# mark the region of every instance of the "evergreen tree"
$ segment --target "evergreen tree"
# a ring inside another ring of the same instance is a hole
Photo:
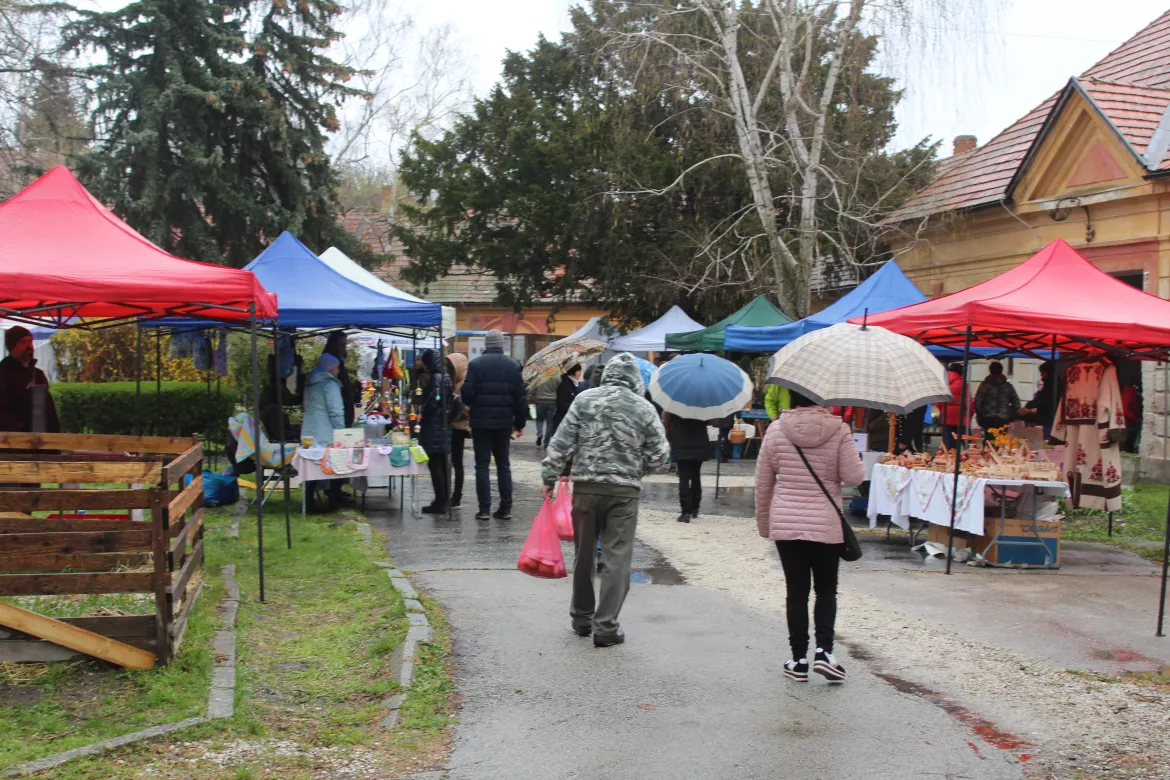
[[[94,150],[78,158],[78,170],[85,184],[127,222],[163,248],[185,257],[242,266],[283,230],[290,230],[318,251],[333,243],[352,253],[358,251],[337,222],[336,178],[324,149],[326,133],[337,128],[334,104],[353,92],[343,84],[352,71],[328,59],[324,50],[340,35],[329,26],[342,9],[328,0],[254,2],[249,0],[138,0],[114,12],[80,11],[65,31],[65,49],[96,52],[100,60],[85,70],[96,98]]]

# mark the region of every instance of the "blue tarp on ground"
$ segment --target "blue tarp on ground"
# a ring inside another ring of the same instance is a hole
[[[871,314],[893,310],[925,301],[925,297],[905,275],[894,261],[890,260],[860,285],[822,311],[795,322],[777,326],[757,327],[729,326],[725,331],[724,346],[726,350],[765,353],[775,352],[802,335],[864,315],[867,310]]]

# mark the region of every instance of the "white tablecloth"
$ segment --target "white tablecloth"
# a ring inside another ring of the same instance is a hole
[[[888,515],[893,523],[902,528],[909,528],[909,518],[916,518],[937,525],[949,526],[954,474],[879,464],[873,468],[868,506],[868,516],[871,527],[875,526],[878,515]],[[1065,497],[1069,495],[1067,483],[1060,482],[974,478],[960,474],[955,528],[977,535],[983,535],[986,490],[990,487],[1020,488],[1031,487],[1043,493]]]
[[[415,463],[412,459],[408,465],[399,467],[390,465],[389,454],[380,454],[377,448],[365,448],[367,467],[363,469],[357,469],[349,474],[327,474],[322,471],[320,462],[304,457],[299,447],[292,462],[302,481],[318,480],[349,479],[359,477],[386,476],[414,476],[428,473],[427,465]]]

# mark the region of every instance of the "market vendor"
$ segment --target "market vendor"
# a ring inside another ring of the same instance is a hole
[[[1058,380],[1053,378],[1054,365],[1051,361],[1047,361],[1038,366],[1041,379],[1034,397],[1020,411],[1019,416],[1029,424],[1042,426],[1046,441],[1050,436],[1057,405],[1063,394]],[[1053,381],[1057,382],[1057,391],[1053,392]]]
[[[60,425],[45,373],[36,367],[33,338],[29,330],[20,326],[14,326],[5,332],[5,346],[8,354],[0,363],[0,431],[60,433]]]

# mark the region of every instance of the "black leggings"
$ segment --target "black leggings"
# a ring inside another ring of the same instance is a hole
[[[679,478],[679,493],[682,512],[687,513],[697,513],[700,507],[702,492],[700,477],[702,461],[696,460],[677,460],[676,464]]]
[[[815,587],[816,595],[814,618],[816,645],[828,652],[832,652],[837,604],[838,571],[841,545],[802,540],[778,541],[776,543],[784,572],[787,590],[786,610],[790,644],[794,659],[807,658],[809,645],[809,623],[808,604],[811,588]]]
[[[461,504],[465,473],[463,461],[466,441],[470,438],[470,432],[455,428],[452,432],[452,451],[454,478],[454,484],[452,492],[452,504]]]
[[[435,498],[432,506],[442,509],[446,509],[448,505],[449,493],[447,488],[448,482],[447,453],[428,453],[428,466]]]

